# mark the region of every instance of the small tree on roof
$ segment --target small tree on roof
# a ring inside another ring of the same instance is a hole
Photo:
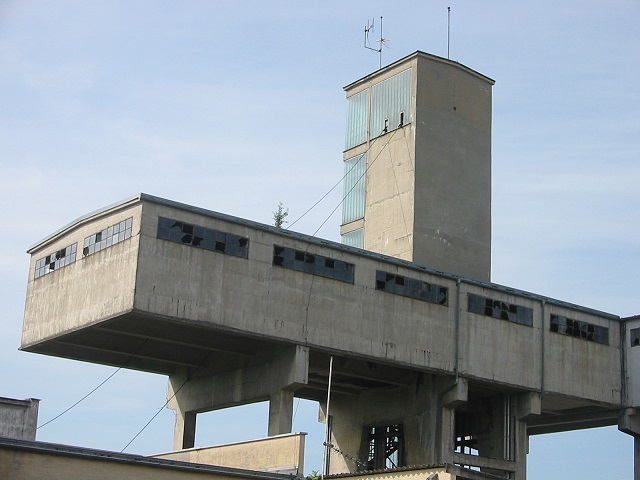
[[[283,224],[287,223],[289,222],[285,220],[288,215],[288,209],[284,209],[282,202],[279,202],[278,206],[276,211],[272,212],[273,214],[274,225],[279,228],[282,228]]]

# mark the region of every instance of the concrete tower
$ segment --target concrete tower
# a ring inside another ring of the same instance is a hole
[[[491,89],[494,81],[458,63],[421,52],[416,52],[345,87],[348,107],[344,161],[345,171],[343,216],[341,230],[343,243],[425,265],[432,268],[484,281],[490,281],[491,246]]]

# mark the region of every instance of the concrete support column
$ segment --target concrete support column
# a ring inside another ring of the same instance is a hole
[[[291,433],[292,429],[294,391],[286,390],[281,389],[277,391],[270,396],[268,434],[270,436],[278,435],[287,433]]]
[[[634,480],[640,480],[640,413],[638,408],[627,408],[621,411],[618,423],[619,430],[634,437]]]
[[[176,418],[174,430],[174,438],[173,449],[178,450],[190,448],[193,448],[195,444],[196,420],[196,412],[183,412],[179,410],[176,410]]]
[[[439,413],[440,419],[440,433],[438,453],[438,461],[444,463],[454,463],[455,437],[455,409],[459,407],[468,401],[468,383],[466,379],[462,378],[458,378],[456,382],[449,386],[440,394],[441,398],[440,402],[441,408]]]
[[[514,427],[514,460],[516,464],[516,469],[514,477],[513,475],[514,480],[526,480],[526,471],[528,448],[528,442],[527,425],[525,421],[516,420]]]
[[[542,398],[539,392],[530,392],[521,394],[513,398],[513,417],[515,422],[513,432],[514,437],[513,454],[513,459],[516,463],[516,471],[514,477],[517,480],[526,480],[526,473],[527,457],[529,449],[529,439],[527,431],[527,420],[541,414]]]

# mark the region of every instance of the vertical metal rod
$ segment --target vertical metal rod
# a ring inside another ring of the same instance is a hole
[[[327,473],[330,443],[330,437],[329,439],[330,430],[329,432],[330,422],[329,418],[330,412],[330,401],[332,378],[333,356],[331,356],[330,359],[329,374],[327,394],[326,410],[325,427],[325,439],[324,446],[323,459],[322,480]]]
[[[379,57],[379,66],[380,70],[382,66],[382,59],[383,39],[384,39],[383,34],[383,18],[381,15],[380,20],[380,36]]]
[[[447,7],[448,11],[448,22],[447,41],[447,59],[450,59],[450,23],[451,11],[451,7]]]

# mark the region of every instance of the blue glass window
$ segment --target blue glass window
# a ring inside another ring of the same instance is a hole
[[[358,248],[364,248],[364,229],[360,228],[344,234],[341,236],[342,244]]]
[[[345,150],[349,149],[364,143],[367,141],[367,131],[369,100],[369,90],[365,90],[352,96],[347,99],[347,116],[345,142]]]
[[[372,139],[401,127],[410,122],[411,94],[411,68],[404,71],[377,84],[372,87],[372,107],[370,133]]]
[[[363,218],[365,213],[365,185],[366,163],[366,155],[362,154],[344,161],[344,167],[343,196],[342,223],[345,224]]]

